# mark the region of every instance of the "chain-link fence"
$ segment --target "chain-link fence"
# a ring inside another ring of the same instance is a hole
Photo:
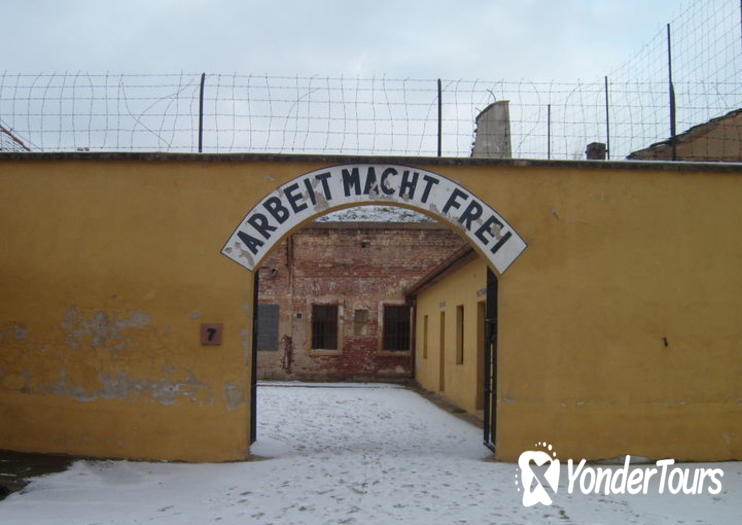
[[[152,151],[224,153],[239,152],[470,156],[477,114],[495,100],[508,100],[513,158],[583,159],[586,143],[607,142],[609,158],[617,159],[669,137],[673,128],[677,133],[742,107],[742,36],[740,32],[740,4],[738,0],[701,0],[690,3],[670,25],[673,35],[661,30],[633,58],[606,76],[590,82],[487,81],[454,79],[358,78],[306,76],[286,77],[234,74],[166,74],[160,75],[65,73],[24,74],[0,73],[0,151]],[[669,67],[672,63],[674,103],[671,108]],[[741,129],[728,140],[742,141]]]

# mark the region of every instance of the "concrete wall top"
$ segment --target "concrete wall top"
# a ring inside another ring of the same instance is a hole
[[[94,161],[177,162],[235,163],[250,162],[306,162],[329,163],[362,163],[369,162],[380,163],[440,166],[489,166],[512,167],[546,167],[594,170],[598,169],[621,170],[644,170],[706,172],[742,174],[742,163],[719,162],[659,161],[612,160],[608,161],[584,160],[501,159],[458,157],[361,156],[341,155],[275,154],[262,153],[216,154],[147,152],[1,152],[0,161],[62,161],[66,160],[75,161],[87,160]]]

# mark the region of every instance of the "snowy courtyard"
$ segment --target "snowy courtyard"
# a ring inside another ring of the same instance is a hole
[[[394,385],[265,385],[258,388],[258,440],[251,450],[254,455],[271,459],[219,464],[186,464],[119,461],[77,461],[65,472],[37,478],[20,493],[13,494],[0,503],[0,524],[119,524],[128,523],[197,524],[217,523],[224,524],[489,524],[738,524],[742,518],[742,466],[735,462],[686,466],[723,469],[721,494],[685,495],[660,494],[615,496],[567,494],[565,466],[553,505],[524,508],[516,484],[517,465],[492,461],[489,450],[482,445],[482,430],[452,415],[412,391]],[[533,436],[535,441],[549,436]]]

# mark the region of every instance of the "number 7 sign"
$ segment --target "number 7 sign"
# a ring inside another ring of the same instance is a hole
[[[200,330],[200,340],[202,346],[214,346],[221,345],[222,341],[223,323],[202,323]]]

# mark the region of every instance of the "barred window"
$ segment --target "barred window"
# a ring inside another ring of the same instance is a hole
[[[383,337],[382,350],[405,351],[410,349],[410,305],[384,305],[383,324]]]
[[[312,305],[312,349],[325,349],[336,350],[338,347],[338,305],[315,305]]]

